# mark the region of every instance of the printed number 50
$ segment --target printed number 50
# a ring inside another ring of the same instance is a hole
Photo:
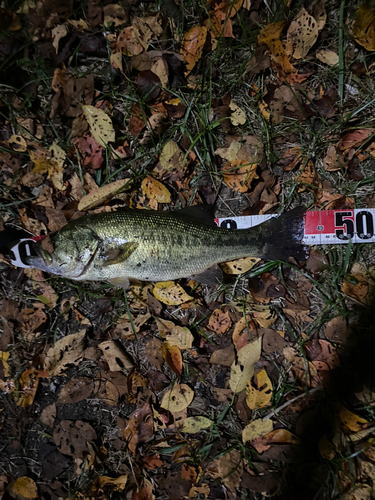
[[[344,233],[344,229],[336,229],[335,232],[337,237],[342,240],[347,240],[353,238],[354,234],[354,224],[353,220],[346,218],[345,220],[344,217],[352,217],[354,212],[335,212],[335,227],[341,227],[345,226],[345,235]]]

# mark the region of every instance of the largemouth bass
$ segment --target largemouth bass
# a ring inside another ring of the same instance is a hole
[[[70,222],[58,231],[50,235],[55,250],[51,254],[41,247],[37,249],[38,256],[29,257],[29,264],[44,271],[76,280],[106,280],[118,285],[126,286],[128,279],[147,281],[164,281],[190,277],[194,277],[199,281],[209,283],[220,278],[220,269],[217,264],[223,262],[249,256],[272,260],[287,260],[290,255],[301,261],[306,258],[306,250],[302,243],[304,223],[304,207],[297,208],[250,229],[236,230],[217,228],[213,222],[213,217],[204,206],[195,206],[184,210],[172,211],[122,210],[115,212],[88,215]],[[205,273],[210,267],[211,273]]]

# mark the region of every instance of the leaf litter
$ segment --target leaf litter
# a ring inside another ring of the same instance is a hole
[[[374,485],[373,348],[371,308],[374,295],[374,264],[370,248],[338,246],[312,250],[307,266],[296,262],[273,267],[255,256],[222,264],[225,280],[215,290],[192,279],[151,284],[133,283],[127,293],[105,284],[75,283],[34,270],[13,268],[6,253],[1,255],[2,277],[0,360],[2,471],[0,493],[16,498],[110,498],[119,493],[134,498],[213,498],[264,495],[316,498],[369,496]],[[45,236],[86,213],[132,208],[165,210],[216,202],[216,214],[228,217],[280,212],[303,202],[310,210],[374,208],[374,137],[371,54],[374,50],[374,9],[371,2],[356,2],[343,10],[320,0],[299,5],[284,1],[282,9],[272,12],[274,5],[238,0],[199,7],[146,5],[131,1],[131,7],[91,2],[74,12],[72,4],[23,3],[18,12],[2,8],[1,28],[8,34],[0,43],[0,58],[3,63],[0,129],[1,223],[21,226],[43,240],[44,249],[52,245]]]

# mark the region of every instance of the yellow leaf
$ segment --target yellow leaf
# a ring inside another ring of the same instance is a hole
[[[229,105],[231,112],[230,120],[231,122],[234,126],[246,124],[246,115],[244,111],[236,104],[232,101]]]
[[[261,419],[256,419],[249,424],[245,427],[242,433],[242,439],[244,444],[249,441],[256,439],[265,435],[272,431],[273,427],[273,422],[269,419],[264,421]]]
[[[171,321],[156,318],[156,321],[160,335],[165,338],[170,346],[176,346],[180,349],[191,349],[194,338],[190,331],[187,327],[183,327],[176,325]]]
[[[357,432],[364,429],[369,423],[367,420],[355,414],[340,404],[339,413],[339,418],[342,425],[344,431],[348,433],[353,432]]]
[[[156,298],[163,303],[167,305],[179,305],[183,303],[187,302],[193,299],[193,297],[189,296],[180,285],[176,284],[172,281],[167,281],[165,282],[160,282],[155,284],[153,289],[153,293]]]
[[[9,147],[15,151],[20,152],[25,152],[27,149],[27,145],[25,140],[22,136],[18,135],[12,135],[9,139],[8,143]]]
[[[258,45],[263,45],[261,44],[267,45],[272,54],[274,60],[281,66],[282,70],[286,73],[295,73],[296,71],[290,62],[282,43],[280,40],[280,37],[284,27],[285,22],[279,22],[277,23],[273,23],[263,28],[258,37]]]
[[[171,346],[167,343],[164,343],[161,348],[163,356],[167,364],[171,370],[179,376],[181,376],[183,366],[183,362],[181,353],[180,349],[176,346]]]
[[[247,257],[243,258],[221,264],[221,268],[226,274],[235,275],[243,274],[253,268],[261,259],[253,257]]]
[[[269,309],[270,310],[266,310],[259,312],[255,312],[254,311],[253,316],[256,322],[263,328],[268,328],[276,321],[277,317],[275,312]]]
[[[319,443],[319,450],[321,455],[324,459],[331,460],[335,457],[336,453],[336,448],[334,444],[329,440],[326,434],[320,438]]]
[[[238,353],[237,361],[232,364],[231,369],[229,384],[230,387],[235,394],[239,393],[245,388],[248,381],[253,375],[254,371],[254,364],[260,359],[262,340],[260,336],[257,340],[244,346]]]
[[[256,375],[257,387],[252,386],[251,379],[247,386],[246,402],[249,408],[253,410],[267,406],[270,402],[272,398],[272,385],[271,381],[268,376],[267,371],[263,369]]]
[[[151,176],[147,176],[142,182],[141,188],[142,190],[142,194],[151,200],[152,199],[156,200],[159,203],[170,203],[171,199],[171,195],[168,189],[160,182],[156,180]]]
[[[194,67],[196,63],[200,58],[202,56],[203,48],[205,44],[207,36],[207,28],[200,26],[195,26],[190,29],[185,35],[181,45],[181,54],[184,58],[187,64],[186,65],[187,70],[185,74],[189,74]]]
[[[171,140],[166,143],[161,152],[159,159],[159,161],[165,171],[169,171],[174,169],[177,167],[182,169],[182,164],[184,156],[183,152],[175,141]]]
[[[356,13],[355,19],[352,32],[354,39],[368,51],[375,51],[375,7],[371,0],[367,0],[362,4],[361,4]]]
[[[109,184],[103,186],[99,188],[94,189],[88,194],[82,197],[78,205],[78,211],[85,211],[90,210],[108,201],[116,195],[126,187],[128,187],[131,183],[130,179],[120,179],[122,180],[115,181]]]
[[[193,417],[189,417],[185,420],[183,425],[181,429],[179,430],[182,432],[189,433],[191,434],[199,432],[200,430],[209,428],[214,422],[211,420],[205,417],[201,416],[197,416]]]
[[[164,395],[160,406],[163,408],[172,412],[179,412],[183,410],[189,406],[193,400],[194,396],[194,393],[190,387],[185,384],[176,384],[171,390],[167,391]]]
[[[309,51],[316,41],[319,34],[318,25],[314,17],[309,15],[305,8],[302,8],[290,25],[287,34],[287,40],[292,50],[292,54],[295,59],[300,59],[306,56]]]
[[[35,499],[38,495],[37,491],[37,487],[34,481],[30,477],[24,476],[17,479],[14,483],[12,489],[14,494],[19,496],[25,499]]]
[[[222,166],[223,178],[224,182],[232,189],[240,193],[244,193],[247,192],[253,180],[258,178],[258,175],[256,173],[257,167],[257,163],[251,163],[246,160],[240,159],[235,160],[227,162]]]
[[[84,341],[86,334],[86,330],[82,330],[76,333],[68,335],[57,341],[47,352],[45,360],[45,369],[49,371],[52,376],[60,375],[70,364],[77,364],[82,358],[84,347]]]
[[[9,377],[9,365],[7,361],[9,358],[10,354],[11,353],[7,352],[0,351],[0,360],[2,361],[4,373],[5,377]]]
[[[101,145],[103,145],[106,147],[108,142],[113,142],[115,139],[115,133],[110,117],[102,110],[90,105],[81,105],[89,126],[92,137]]]

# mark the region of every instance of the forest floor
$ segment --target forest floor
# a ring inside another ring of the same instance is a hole
[[[188,278],[170,283],[133,283],[128,291],[103,282],[79,282],[30,268],[15,267],[0,235],[1,330],[0,335],[0,499],[196,499],[369,499],[375,497],[375,322],[375,254],[372,244],[352,243],[309,246],[308,261],[298,262],[285,254],[285,262],[252,258],[225,265],[223,284],[211,287]],[[174,210],[193,205],[214,204],[216,217],[282,213],[302,204],[310,211],[338,210],[343,234],[349,233],[354,209],[375,209],[375,8],[373,2],[308,0],[160,1],[123,0],[115,5],[105,1],[4,0],[0,9],[0,231],[17,225],[39,238],[88,213],[108,212],[126,207],[148,210]]]

